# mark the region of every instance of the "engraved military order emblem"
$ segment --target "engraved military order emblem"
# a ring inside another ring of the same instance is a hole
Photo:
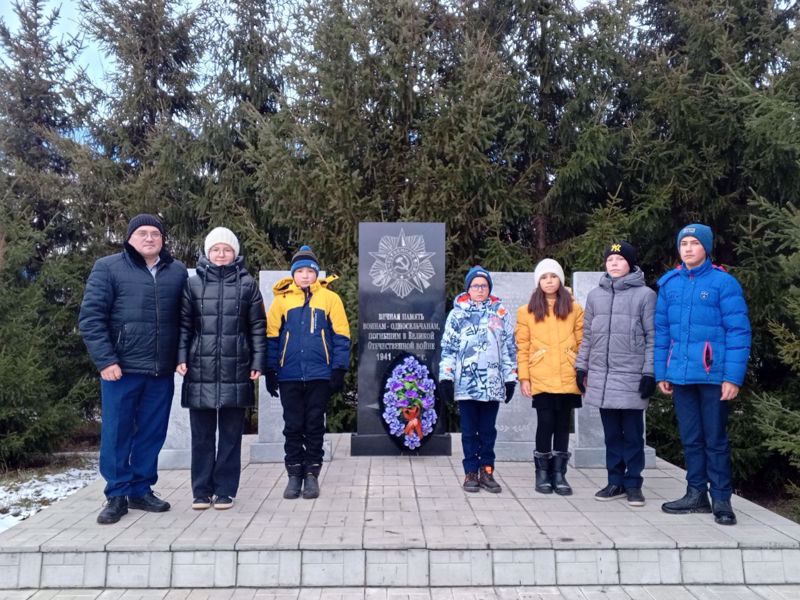
[[[373,284],[383,292],[391,289],[399,298],[404,298],[414,291],[422,292],[431,285],[429,280],[436,274],[430,258],[436,254],[425,250],[425,241],[423,235],[406,235],[402,228],[398,236],[387,235],[380,238],[378,252],[368,253],[376,259],[370,269],[370,275]]]

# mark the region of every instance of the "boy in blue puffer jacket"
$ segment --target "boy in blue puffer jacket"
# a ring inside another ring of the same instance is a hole
[[[727,428],[730,403],[737,395],[745,377],[751,342],[751,332],[747,307],[740,283],[720,267],[713,265],[710,258],[713,245],[713,231],[704,224],[690,224],[679,231],[676,242],[683,263],[667,273],[658,281],[659,291],[656,310],[655,375],[662,392],[673,396],[687,467],[687,491],[683,498],[661,505],[664,512],[676,514],[713,512],[716,522],[725,526],[737,523],[730,502],[732,493],[730,451]],[[709,485],[712,503],[708,500]]]

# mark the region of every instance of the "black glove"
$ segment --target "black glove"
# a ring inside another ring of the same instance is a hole
[[[454,402],[455,398],[454,382],[451,380],[443,380],[439,382],[438,388],[440,396],[445,402]]]
[[[505,393],[506,391],[505,403],[510,402],[514,394],[516,386],[516,382],[505,382]]]
[[[582,395],[586,393],[586,389],[585,382],[587,376],[587,372],[583,370],[579,369],[576,372],[576,383]]]
[[[347,371],[343,369],[333,369],[329,383],[329,388],[331,393],[337,393],[342,391],[344,387],[344,381]]]
[[[654,376],[650,375],[643,375],[640,381],[639,387],[638,391],[639,391],[642,399],[647,399],[651,397],[654,393],[656,388],[656,382]]]
[[[279,393],[279,389],[278,378],[277,372],[273,371],[267,371],[265,376],[266,378],[266,386],[267,390],[272,397],[278,397]]]

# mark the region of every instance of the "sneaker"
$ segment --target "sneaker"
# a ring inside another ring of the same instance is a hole
[[[201,496],[193,499],[192,505],[192,509],[197,510],[203,510],[207,509],[211,507],[212,501],[210,497],[206,496]]]
[[[627,497],[627,501],[628,505],[636,507],[644,506],[646,502],[641,490],[641,488],[628,488],[624,491],[626,491]]]
[[[99,514],[97,518],[97,523],[102,524],[112,524],[118,522],[123,515],[127,514],[128,510],[128,502],[125,496],[116,496],[108,498],[108,499],[103,509]]]
[[[480,485],[478,476],[478,472],[471,472],[466,474],[463,485],[463,489],[468,492],[480,492]]]
[[[129,497],[128,501],[130,508],[134,509],[143,510],[149,512],[167,512],[170,508],[170,504],[167,502],[159,499],[151,490],[142,496],[138,497]]]
[[[222,495],[224,496],[216,496],[213,503],[216,510],[225,510],[229,509],[233,506],[234,502],[232,497]]]
[[[499,493],[502,491],[502,487],[496,482],[493,476],[493,467],[488,465],[481,468],[479,476],[479,487],[484,489],[491,493]]]
[[[595,499],[599,501],[609,501],[618,499],[626,496],[626,490],[621,486],[609,484],[594,495]]]

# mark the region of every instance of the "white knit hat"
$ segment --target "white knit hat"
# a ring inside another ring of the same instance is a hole
[[[239,256],[240,248],[239,241],[233,232],[227,228],[223,227],[216,227],[206,236],[204,244],[204,252],[207,258],[210,250],[214,245],[221,243],[227,244],[234,250],[235,256]]]
[[[559,263],[555,259],[546,258],[539,262],[535,268],[534,275],[535,285],[538,287],[541,277],[548,273],[554,273],[559,279],[562,286],[565,286],[565,277],[563,269]]]

